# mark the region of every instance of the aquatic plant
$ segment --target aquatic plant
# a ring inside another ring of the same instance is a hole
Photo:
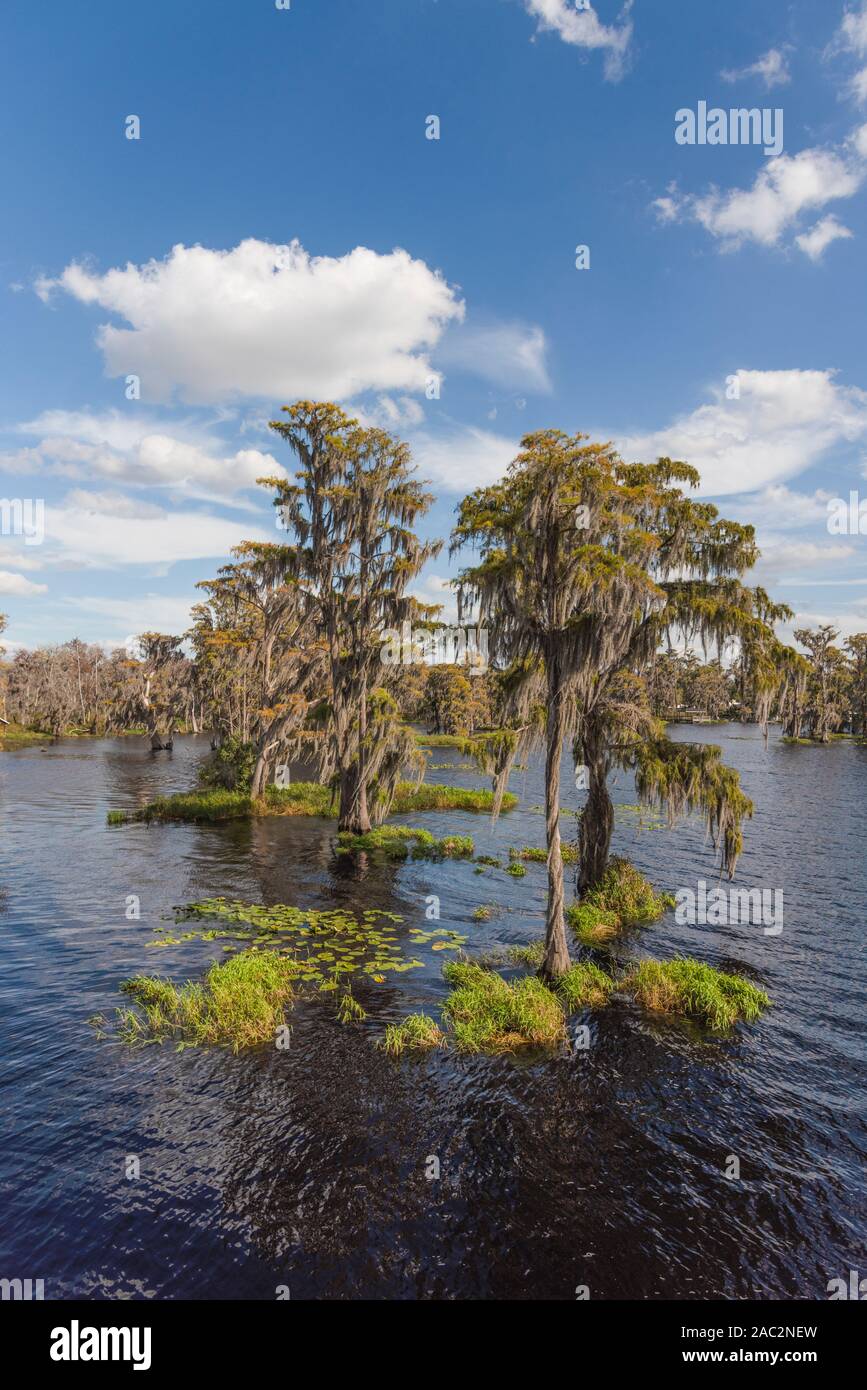
[[[627,859],[612,855],[601,881],[578,902],[567,907],[567,919],[577,940],[585,944],[596,944],[610,938],[627,926],[645,924],[658,919],[669,908],[674,906],[674,899],[669,895],[657,893],[651,885]]]
[[[228,961],[213,964],[199,984],[189,981],[179,987],[162,978],[140,975],[123,982],[120,989],[134,1001],[134,1007],[117,1010],[120,1036],[126,1043],[171,1040],[184,1044],[229,1046],[236,1053],[242,1048],[273,1040],[278,1026],[283,1022],[286,1008],[291,1004],[300,968],[296,962],[273,953],[252,950],[238,954]]]
[[[615,980],[594,963],[583,961],[573,964],[568,971],[556,981],[556,991],[563,1001],[567,1011],[574,1011],[580,1008],[601,1006],[606,1003],[615,987]]]
[[[543,864],[547,862],[547,850],[543,848],[524,846],[522,847],[510,847],[508,852],[510,860],[522,860]],[[573,844],[563,842],[561,846],[561,856],[563,864],[571,864],[577,861],[577,847]]]
[[[474,843],[470,836],[448,836],[437,839],[427,830],[401,826],[381,826],[360,836],[340,831],[338,853],[346,853],[363,850],[381,852],[391,859],[406,859],[412,847],[413,857],[470,857],[474,851]]]
[[[337,806],[329,785],[299,782],[285,788],[267,787],[263,798],[253,799],[247,793],[216,788],[162,797],[132,812],[108,812],[108,824],[157,821],[210,822],[262,816],[314,816],[337,819]],[[494,798],[492,792],[433,784],[398,783],[392,807],[393,814],[439,810],[491,811]],[[510,809],[517,804],[517,796],[506,794],[503,808]]]
[[[489,855],[481,855],[476,858],[476,864],[480,866],[485,866],[498,868],[502,868],[502,860],[496,857]]]
[[[367,1016],[365,1009],[354,997],[350,991],[346,991],[342,996],[338,1004],[337,1015],[337,1020],[343,1024],[364,1021]]]
[[[535,971],[541,968],[544,959],[545,947],[545,939],[540,937],[533,940],[523,945],[513,945],[508,947],[505,953],[508,960],[515,964],[522,964]]]
[[[645,960],[636,965],[621,982],[619,987],[643,1006],[656,1012],[694,1017],[719,1030],[730,1027],[739,1020],[754,1021],[771,1002],[767,994],[742,977],[720,971],[703,962],[688,958],[679,957],[667,962]]]
[[[415,1014],[405,1017],[400,1023],[387,1025],[381,1045],[385,1051],[394,1056],[398,1056],[407,1050],[425,1050],[443,1047],[446,1041],[445,1035],[435,1021],[426,1014]]]
[[[517,878],[526,876],[526,868],[521,864],[517,862],[512,862],[505,871],[513,877]]]
[[[531,975],[509,984],[496,973],[469,962],[452,962],[444,968],[444,976],[454,989],[443,1005],[443,1014],[450,1024],[455,1047],[460,1051],[474,1053],[510,1052],[525,1046],[550,1046],[562,1041],[565,1035],[565,1020],[562,1006],[556,997],[541,980]]]
[[[472,915],[473,920],[480,922],[490,920],[494,908],[489,905],[478,905],[475,909]]]

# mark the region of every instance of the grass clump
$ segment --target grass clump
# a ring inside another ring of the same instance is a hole
[[[345,1024],[364,1021],[367,1017],[366,1011],[363,1007],[354,997],[351,992],[347,990],[340,999],[337,1010],[337,1018],[340,1023]]]
[[[485,866],[498,868],[502,868],[502,861],[497,857],[489,855],[481,855],[476,858],[476,865]]]
[[[209,788],[159,798],[134,812],[109,812],[108,824],[122,824],[132,822],[213,822],[262,816],[316,816],[336,820],[338,813],[337,801],[329,785],[299,782],[285,788],[267,787],[263,798],[253,800],[246,791]],[[439,810],[491,811],[493,804],[493,792],[432,784],[400,782],[391,809],[392,814]],[[517,796],[508,792],[503,799],[503,809],[512,809],[517,803]]]
[[[547,863],[548,853],[547,849],[528,846],[510,847],[508,852],[510,860],[523,860],[538,863]],[[568,842],[561,842],[561,857],[564,864],[572,864],[577,862],[577,846]]]
[[[231,1047],[233,1051],[273,1040],[293,997],[293,983],[298,973],[298,964],[268,952],[245,951],[224,962],[213,964],[199,984],[189,981],[179,987],[165,979],[140,975],[123,982],[120,989],[134,1001],[133,1007],[118,1010],[119,1036],[129,1044],[174,1040],[183,1045],[219,1045]]]
[[[136,822],[214,822],[242,818],[252,814],[252,801],[247,793],[215,789],[198,792],[182,793],[160,798],[137,810],[128,812],[114,811],[108,813],[107,822],[112,825]]]
[[[646,1008],[658,1012],[693,1017],[719,1030],[727,1029],[740,1020],[753,1022],[771,1002],[767,994],[742,977],[720,971],[703,962],[688,958],[679,957],[667,962],[646,960],[639,963],[621,983],[620,987]]]
[[[627,859],[615,856],[610,861],[601,882],[587,893],[581,901],[567,908],[567,918],[577,939],[584,944],[593,944],[606,940],[628,926],[645,924],[658,919],[670,907],[674,907],[674,899],[668,895],[657,893],[652,886]]]
[[[526,868],[521,864],[517,862],[512,862],[505,871],[513,877],[518,878],[526,876]]]
[[[556,996],[536,977],[529,976],[510,984],[497,974],[470,962],[453,962],[444,969],[445,978],[455,987],[442,1009],[452,1028],[455,1045],[459,1051],[471,1053],[495,1053],[512,1052],[527,1046],[550,1046],[561,1042],[565,1035],[565,1020],[562,1006]]]
[[[492,906],[484,904],[477,906],[472,915],[472,920],[481,922],[490,920],[493,910]]]
[[[615,987],[615,981],[599,967],[591,962],[577,962],[556,981],[556,990],[569,1013],[581,1008],[602,1006],[606,1003]]]
[[[506,948],[506,957],[511,963],[524,965],[531,969],[538,970],[543,962],[545,951],[545,939],[540,937],[533,940],[525,945],[516,945]]]
[[[435,1020],[424,1014],[414,1014],[406,1017],[398,1024],[388,1024],[381,1045],[388,1054],[399,1057],[406,1050],[417,1051],[438,1048],[445,1045],[446,1037]]]
[[[472,837],[452,835],[437,839],[427,830],[401,826],[383,826],[364,834],[356,835],[349,832],[340,832],[338,854],[362,850],[383,852],[390,859],[400,860],[408,858],[411,850],[415,858],[470,857],[475,852]]]

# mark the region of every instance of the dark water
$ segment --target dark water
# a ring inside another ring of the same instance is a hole
[[[784,891],[784,931],[774,938],[754,926],[677,926],[673,915],[629,937],[621,951],[666,957],[683,952],[744,972],[768,991],[775,1005],[758,1023],[723,1039],[649,1018],[622,1000],[590,1017],[591,1048],[535,1062],[437,1055],[394,1062],[373,1045],[385,1022],[442,999],[441,957],[424,951],[425,970],[355,989],[370,1014],[365,1025],[342,1028],[318,1001],[295,1007],[291,1048],[242,1054],[151,1046],[135,1052],[96,1038],[86,1019],[117,1007],[119,980],[139,971],[198,976],[220,947],[197,941],[156,953],[145,946],[172,907],[210,894],[310,906],[383,907],[423,927],[426,895],[440,896],[441,924],[469,934],[468,950],[537,937],[543,923],[544,867],[531,865],[524,880],[451,862],[356,868],[333,858],[333,823],[286,819],[218,827],[105,827],[105,811],[191,785],[207,742],[179,738],[173,755],[152,756],[138,740],[74,741],[0,754],[0,999],[3,1027],[0,1277],[45,1278],[46,1297],[272,1298],[281,1284],[296,1298],[573,1298],[580,1284],[595,1298],[826,1298],[827,1280],[867,1268],[864,1246],[863,1000],[867,960],[867,749],[843,743],[823,750],[764,744],[754,729],[680,730],[721,744],[757,804],[737,882]],[[615,842],[659,885],[673,890],[714,874],[701,827],[644,827],[626,810]],[[478,854],[543,840],[540,772],[532,768],[512,781],[522,803],[491,832],[487,817],[453,813],[410,818],[435,830],[474,834]],[[469,771],[435,771],[429,778],[478,785]],[[469,920],[480,901],[500,907],[488,924]],[[124,918],[129,894],[141,898],[141,922]],[[125,1179],[126,1155],[140,1158],[141,1177]],[[724,1176],[730,1154],[740,1158],[740,1181]],[[440,1159],[440,1179],[425,1178],[428,1155]],[[451,750],[435,749],[434,764],[460,762]],[[627,778],[616,799],[635,800]],[[566,804],[580,800],[566,780]]]

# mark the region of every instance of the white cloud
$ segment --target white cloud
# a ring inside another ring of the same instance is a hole
[[[129,636],[148,631],[157,631],[179,635],[189,628],[191,619],[191,603],[199,600],[180,597],[147,593],[126,599],[107,598],[102,596],[79,596],[65,598],[65,604],[92,618],[108,621],[112,628],[111,635],[98,639],[107,646],[119,645]],[[106,621],[101,621],[100,625],[104,631]]]
[[[114,506],[110,495],[74,491],[60,504],[52,504],[47,519],[45,544],[41,551],[45,564],[59,564],[65,567],[113,569],[128,566],[168,567],[182,560],[228,559],[231,549],[246,539],[274,541],[275,535],[245,521],[228,520],[195,510],[130,509],[127,498],[121,498]]]
[[[828,215],[817,223],[807,232],[796,237],[796,244],[808,257],[814,261],[820,260],[826,248],[834,241],[840,239],[850,239],[853,235],[852,231],[842,224],[832,215]]]
[[[565,43],[587,49],[605,51],[605,76],[614,82],[623,75],[633,27],[628,17],[632,7],[632,0],[628,0],[621,12],[620,23],[611,26],[602,23],[589,0],[584,0],[585,7],[579,8],[573,0],[525,0],[525,6],[529,14],[538,19],[540,31],[556,32]]]
[[[752,64],[736,70],[723,70],[720,75],[726,82],[733,83],[752,76],[759,77],[764,83],[767,89],[790,82],[791,78],[785,54],[781,49],[773,48]]]
[[[0,594],[22,597],[27,597],[47,592],[47,585],[34,583],[28,580],[22,575],[6,571],[0,571]]]
[[[770,247],[779,245],[783,235],[795,227],[802,214],[825,206],[830,201],[853,197],[867,177],[867,131],[862,127],[852,133],[844,146],[836,151],[817,148],[804,150],[793,156],[783,154],[766,162],[750,188],[721,191],[713,186],[705,195],[680,195],[670,189],[667,196],[655,200],[654,206],[659,220],[665,223],[684,219],[696,221],[721,242],[721,250],[735,250],[748,240]],[[835,234],[825,238],[823,248],[832,240],[851,233],[834,221]],[[809,245],[818,244],[820,239],[816,228],[805,237]]]
[[[476,488],[497,481],[505,472],[519,449],[515,441],[475,427],[469,427],[434,437],[427,434],[416,435],[412,441],[413,457],[421,475],[449,492],[464,494]]]
[[[860,9],[846,10],[839,28],[826,52],[830,56],[842,53],[855,55],[857,59],[864,59],[867,54],[867,3]],[[862,67],[848,80],[846,94],[853,98],[859,104],[863,104],[867,99],[867,67]]]
[[[436,360],[446,368],[454,366],[471,372],[506,388],[520,388],[542,393],[550,392],[551,386],[546,363],[548,345],[544,331],[540,326],[517,323],[497,323],[488,325],[457,327],[446,334]]]
[[[735,374],[741,398],[730,401],[722,388],[713,392],[714,400],[674,420],[669,426],[643,435],[620,436],[619,448],[625,458],[648,461],[665,455],[688,462],[700,470],[704,495],[720,496],[752,492],[803,472],[833,447],[862,439],[867,433],[867,392],[837,384],[832,371],[785,370],[781,371],[740,371]]]
[[[384,256],[361,246],[339,258],[310,256],[297,241],[278,246],[252,238],[227,251],[176,245],[165,259],[97,274],[80,263],[71,263],[57,279],[40,279],[36,290],[46,301],[57,289],[121,316],[131,327],[104,324],[97,335],[110,376],[138,374],[146,400],[167,400],[176,392],[194,404],[254,396],[284,401],[302,397],[344,400],[365,391],[421,391],[431,371],[427,354],[436,345],[447,323],[463,318],[464,305],[440,274],[399,248]]]
[[[63,476],[88,480],[105,479],[117,484],[170,488],[197,497],[231,497],[239,491],[255,487],[258,476],[285,476],[285,470],[271,454],[254,449],[243,449],[232,454],[216,453],[220,443],[207,436],[196,437],[187,427],[187,437],[177,437],[155,427],[153,419],[114,411],[98,414],[54,410],[16,427],[18,433],[40,438],[37,446],[21,451],[30,466],[46,466]],[[11,456],[19,459],[19,470],[25,466],[19,455]]]

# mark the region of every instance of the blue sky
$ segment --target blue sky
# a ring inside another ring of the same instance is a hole
[[[832,621],[846,634],[867,629],[865,536],[828,532],[828,499],[867,494],[867,259],[867,4],[841,2],[600,0],[594,9],[559,0],[294,0],[286,11],[267,0],[159,0],[139,5],[6,0],[0,36],[0,314],[0,494],[45,505],[44,540],[32,545],[13,522],[0,537],[0,610],[9,613],[8,646],[81,638],[113,644],[147,628],[183,631],[198,580],[211,576],[242,537],[275,535],[270,499],[253,480],[293,461],[265,422],[299,395],[333,399],[406,437],[438,498],[428,530],[446,537],[462,493],[501,474],[526,430],[552,426],[616,440],[627,458],[681,457],[701,468],[705,491],[725,513],[756,524],[764,555],[754,577],[797,611],[796,626]],[[675,113],[707,107],[783,110],[783,152],[776,158],[755,144],[678,144]],[[437,598],[449,569],[441,557],[418,591]],[[577,245],[590,247],[590,269],[575,269]],[[127,399],[127,376],[140,377],[140,399]],[[140,118],[140,140],[126,138],[128,116]],[[425,137],[429,116],[440,118],[439,140]]]

